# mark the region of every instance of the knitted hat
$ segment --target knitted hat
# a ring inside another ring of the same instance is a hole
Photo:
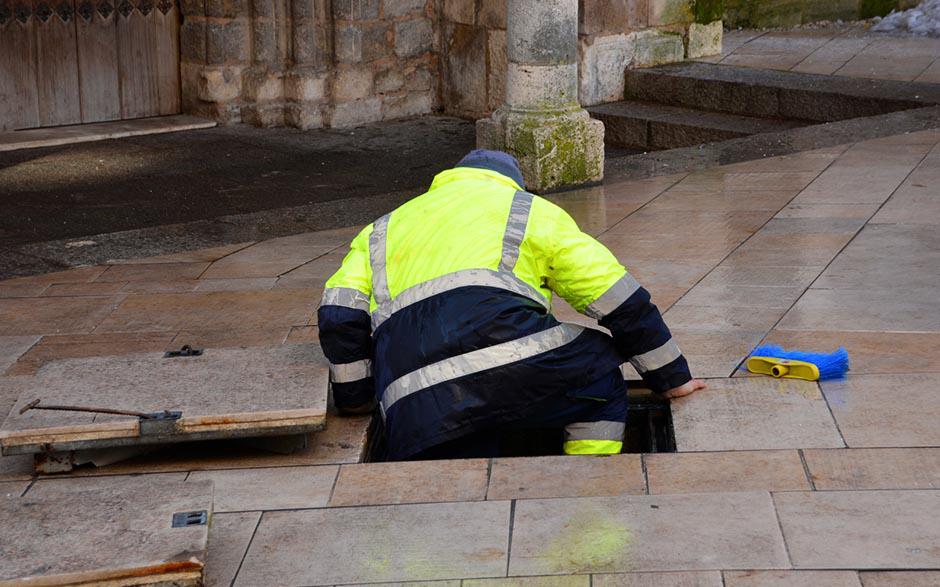
[[[466,167],[484,169],[494,171],[512,179],[524,190],[524,179],[517,160],[510,154],[500,151],[481,149],[477,149],[472,151],[467,155],[458,163],[457,167]]]

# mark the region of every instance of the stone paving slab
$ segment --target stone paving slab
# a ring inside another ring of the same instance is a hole
[[[68,298],[0,298],[0,336],[81,333],[89,333],[125,300],[123,294],[114,296],[95,296]]]
[[[187,478],[187,482],[211,481],[215,489],[214,507],[217,512],[234,512],[254,510],[274,510],[325,507],[328,503],[338,470],[338,466],[314,466],[310,467],[285,467],[205,471],[192,472]]]
[[[798,451],[754,451],[699,453],[662,453],[645,455],[645,465],[651,494],[807,490],[811,489]]]
[[[899,448],[895,449],[854,449],[808,450],[802,451],[816,490],[865,490],[888,489],[940,489],[940,448]]]
[[[832,352],[841,346],[846,348],[849,354],[852,375],[922,372],[940,372],[940,355],[935,350],[940,347],[940,332],[919,333],[915,332],[867,331],[853,331],[787,330],[775,329],[768,334],[766,342],[779,345],[789,349],[804,349],[822,352]]]
[[[510,502],[474,502],[465,503],[406,505],[275,512],[264,514],[235,583],[236,587],[266,584],[271,577],[278,577],[280,583],[292,585],[327,585],[372,582],[406,581],[505,576],[509,540]]]
[[[43,481],[35,484],[24,497],[0,500],[0,518],[19,521],[5,528],[0,538],[0,580],[29,579],[36,584],[69,584],[112,580],[116,583],[197,585],[201,583],[206,556],[208,524],[174,528],[170,524],[176,512],[205,511],[212,516],[212,483],[186,483],[168,478],[143,480],[130,478],[119,482],[90,479],[81,482]],[[106,512],[106,515],[89,515],[89,512]]]
[[[707,571],[705,572],[669,572],[647,573],[609,574],[599,574],[592,576],[592,586],[597,587],[723,587],[721,572]]]
[[[229,587],[233,582],[261,516],[261,512],[241,512],[239,513],[214,513],[212,523],[209,530],[209,539],[210,548],[208,552],[205,569],[205,587]]]
[[[58,335],[44,336],[7,369],[7,375],[34,375],[46,362],[66,359],[123,355],[163,351],[173,339],[175,333],[117,333]]]
[[[341,467],[330,501],[330,506],[356,506],[432,502],[473,501],[483,500],[486,495],[489,462],[485,459],[466,459],[462,460],[354,464]]]
[[[883,572],[862,572],[860,575],[863,587],[934,587],[940,584],[940,571],[885,571]]]
[[[591,572],[740,569],[756,568],[788,568],[789,563],[769,495],[765,493],[726,493],[662,496],[633,496],[540,500],[523,500],[516,503],[509,575],[567,574]]]
[[[272,434],[300,433],[322,428],[326,413],[327,393],[327,363],[320,349],[313,345],[287,345],[268,349],[208,349],[201,356],[166,359],[162,354],[132,355],[127,357],[74,359],[49,363],[31,380],[23,378],[7,383],[19,390],[18,403],[4,422],[0,436],[5,454],[140,444],[191,440]],[[148,413],[170,410],[182,411],[182,417],[170,433],[151,436],[141,433],[138,418],[131,416],[112,416],[85,412],[32,410],[20,414],[20,408],[37,399],[53,405],[105,407]]]
[[[0,376],[22,355],[40,340],[40,337],[36,335],[27,335],[23,336],[0,336]]]
[[[337,245],[323,244],[322,238],[318,237],[317,233],[305,233],[297,235],[272,239],[258,243],[227,256],[213,263],[203,277],[215,279],[223,278],[268,277],[276,277],[289,272],[316,258],[331,252]]]
[[[591,587],[593,579],[590,575],[573,575],[569,576],[512,577],[508,578],[478,579],[466,579],[459,583],[464,587]]]
[[[822,388],[843,436],[850,447],[915,447],[940,445],[940,396],[936,393],[940,384],[940,374],[925,374],[871,375],[851,375],[844,381],[822,382]]]
[[[241,470],[258,468],[307,466],[356,463],[361,461],[365,452],[370,416],[342,417],[330,412],[327,418],[326,429],[308,434],[307,447],[290,454],[279,454],[253,446],[248,442],[235,444],[224,441],[212,441],[165,446],[144,455],[102,467],[74,470],[71,475],[119,475],[183,471]],[[28,458],[24,461],[15,457],[0,458],[0,480],[26,474],[27,479],[32,473],[32,459]]]
[[[681,452],[844,447],[842,439],[817,384],[809,382],[766,378],[709,379],[709,390],[672,401],[673,422],[677,448]]]
[[[848,491],[844,492],[795,492],[775,493],[773,498],[794,567],[818,569],[927,569],[940,567],[940,526],[936,522],[940,515],[940,491]]]
[[[727,571],[723,573],[725,587],[862,587],[858,575],[855,571]]]
[[[230,329],[257,330],[279,326],[305,325],[315,311],[320,298],[313,291],[284,289],[259,292],[209,292],[169,294],[131,295],[115,311],[98,325],[97,332],[175,331],[187,329],[224,330]],[[2,312],[4,300],[0,300],[0,312]]]
[[[493,459],[487,500],[574,497],[610,496],[647,493],[640,454],[623,454],[607,457],[559,456]],[[564,471],[565,475],[559,475],[558,471]]]
[[[0,499],[16,498],[22,495],[30,485],[30,481],[0,481]]]

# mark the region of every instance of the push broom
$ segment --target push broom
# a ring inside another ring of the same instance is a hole
[[[845,348],[840,348],[831,354],[805,352],[794,350],[789,351],[775,345],[762,345],[753,351],[747,360],[746,365],[748,371],[758,374],[768,375],[778,378],[787,378],[802,379],[811,381],[836,379],[844,377],[849,368],[849,357]]]

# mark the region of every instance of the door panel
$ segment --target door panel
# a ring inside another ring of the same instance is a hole
[[[179,11],[177,0],[0,0],[0,131],[174,114],[180,113],[179,42]]]
[[[74,4],[72,0],[59,0],[54,4],[49,0],[41,0],[34,5],[34,29],[36,33],[39,121],[41,126],[51,126],[80,123],[81,116]]]
[[[77,0],[77,48],[79,65],[82,119],[84,123],[122,119],[119,80],[117,58],[117,38],[115,12],[112,6],[106,2],[96,3],[92,0]]]
[[[156,9],[153,13],[153,24],[155,32],[156,50],[156,73],[160,114],[174,114],[180,112],[179,37],[179,24],[180,18],[176,2],[172,0],[157,0]]]
[[[0,0],[0,131],[35,127],[39,125],[39,121],[34,34],[34,20],[30,6],[23,4],[17,6],[10,0]]]
[[[152,22],[152,16],[155,9],[152,0],[139,0],[138,6],[129,0],[120,0],[117,12],[118,59],[121,82],[121,103],[124,118],[137,118],[159,114],[159,96],[156,77],[157,68],[155,31]]]

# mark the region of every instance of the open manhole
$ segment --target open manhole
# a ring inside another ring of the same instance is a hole
[[[623,453],[652,453],[677,452],[671,410],[668,402],[658,401],[647,395],[635,395],[631,393],[624,438]],[[525,457],[561,455],[564,439],[562,429],[541,429],[535,428],[509,432],[500,434],[500,457]],[[387,451],[383,421],[380,415],[376,414],[372,419],[368,433],[368,441],[364,462],[387,462]]]

